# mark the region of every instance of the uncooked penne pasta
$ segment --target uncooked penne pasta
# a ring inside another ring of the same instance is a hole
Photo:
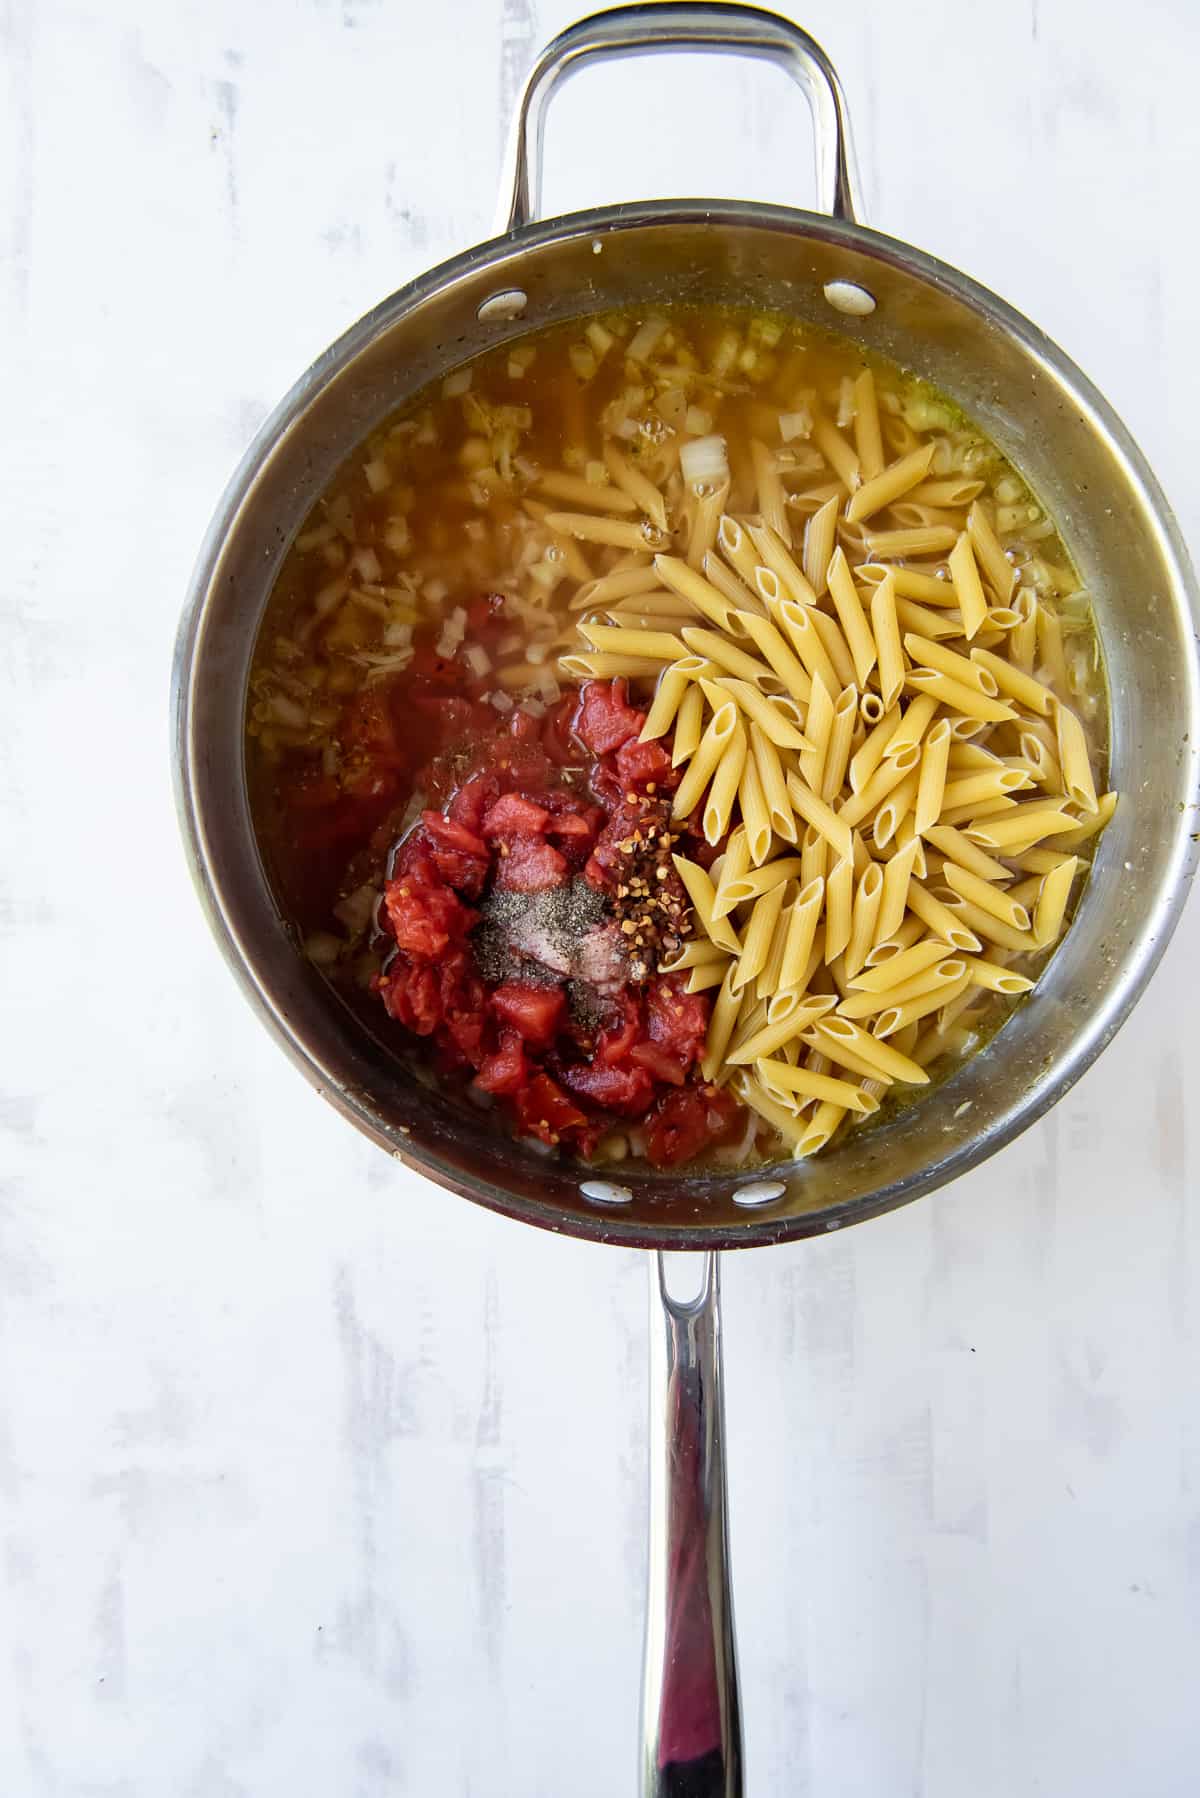
[[[779,1090],[828,1101],[844,1108],[866,1114],[878,1108],[878,1100],[862,1092],[858,1086],[832,1076],[813,1073],[807,1069],[794,1068],[779,1060],[763,1059],[756,1064],[756,1074],[768,1093]]]
[[[655,740],[665,735],[675,721],[680,704],[688,686],[687,674],[674,664],[665,668],[660,678],[639,739],[644,742]]]
[[[892,938],[901,927],[907,907],[909,890],[916,862],[920,853],[920,841],[914,837],[908,844],[898,849],[883,867],[881,899],[871,950]]]
[[[737,793],[746,839],[750,849],[750,861],[756,868],[764,863],[770,850],[773,831],[755,758],[747,753],[743,756]],[[710,838],[710,842],[718,840],[719,836]]]
[[[1033,936],[1039,948],[1045,948],[1055,943],[1061,935],[1068,902],[1078,862],[1073,856],[1042,876],[1041,888],[1034,911]]]
[[[845,514],[849,521],[864,521],[894,502],[922,481],[932,461],[934,446],[929,444],[916,449],[892,463],[872,479],[864,481],[852,494],[846,505]]]
[[[826,880],[825,891],[826,906],[824,951],[827,964],[843,954],[850,940],[853,920],[854,882],[853,859],[847,858],[836,861]]]
[[[755,762],[772,831],[786,842],[794,844],[798,836],[795,816],[789,800],[785,776],[778,748],[752,718],[749,732],[751,753]]]
[[[698,922],[705,935],[722,949],[735,956],[740,956],[742,945],[727,918],[715,915],[716,892],[708,872],[683,857],[674,854],[672,860],[691,901]]]
[[[615,485],[630,496],[637,508],[649,518],[658,531],[665,533],[669,527],[662,493],[653,483],[610,443],[605,448],[605,461],[608,472]]]
[[[774,456],[762,442],[756,439],[750,444],[756,487],[757,506],[765,526],[776,533],[785,545],[790,547],[791,541],[790,524],[787,517],[784,490]]]
[[[964,626],[964,635],[969,639],[973,638],[985,622],[988,608],[977,566],[970,536],[964,532],[959,535],[950,553],[949,567]]]
[[[815,828],[826,840],[840,858],[848,862],[853,860],[853,849],[850,826],[851,821],[837,814],[806,785],[797,774],[791,774],[787,782],[788,796],[796,815]]]
[[[734,990],[739,991],[756,978],[765,965],[782,906],[784,895],[784,883],[778,883],[756,899],[744,932],[743,946],[734,977]]]
[[[672,764],[676,767],[693,757],[701,739],[703,724],[703,696],[698,686],[689,683],[688,689],[683,695],[676,715]]]
[[[854,427],[855,445],[862,481],[868,482],[883,471],[884,456],[880,425],[877,396],[873,374],[870,368],[865,368],[854,382]]]
[[[768,737],[777,748],[807,753],[810,746],[810,737],[796,728],[784,703],[761,690],[755,683],[731,675],[720,677],[714,686],[728,698],[732,698],[741,713]]]
[[[921,836],[935,826],[943,808],[948,758],[952,738],[948,722],[944,718],[927,733],[922,749],[919,781],[915,806],[914,829]]]
[[[833,496],[813,514],[805,528],[802,558],[802,570],[818,599],[826,590],[829,565],[835,550],[837,517],[840,500]]]
[[[1086,737],[1077,715],[1064,704],[1056,700],[1054,708],[1054,715],[1057,731],[1058,756],[1066,792],[1073,803],[1089,814],[1097,810],[1098,801],[1091,769]]]

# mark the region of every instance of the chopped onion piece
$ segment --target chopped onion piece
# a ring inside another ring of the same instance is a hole
[[[701,483],[719,484],[730,478],[725,438],[716,433],[681,444],[680,450],[680,467],[684,480],[690,485]]]
[[[652,315],[638,329],[627,347],[627,356],[636,361],[642,361],[649,357],[667,329],[667,321],[662,316]]]
[[[464,659],[475,678],[481,678],[489,672],[492,666],[491,659],[486,650],[480,644],[471,644],[464,650]]]
[[[369,583],[378,583],[382,578],[383,569],[378,556],[372,548],[364,546],[356,550],[351,560],[351,566],[359,572],[364,580]]]
[[[471,388],[473,372],[470,368],[458,369],[444,380],[442,390],[445,397],[451,398],[463,395]]]
[[[598,358],[602,360],[614,342],[612,334],[597,321],[593,320],[586,326],[586,335],[593,350]]]
[[[710,433],[712,429],[712,414],[704,409],[697,406],[688,406],[685,416],[685,426],[688,432],[696,436],[704,436]]]
[[[810,436],[813,425],[812,413],[805,408],[781,414],[779,421],[781,438],[785,443],[800,439],[806,439]]]
[[[407,518],[400,516],[390,518],[383,532],[383,543],[393,553],[399,555],[407,553],[411,546],[411,534]]]
[[[489,702],[495,710],[501,713],[511,712],[514,708],[515,702],[510,695],[502,691],[497,690],[489,696]]]
[[[391,470],[386,462],[379,457],[365,463],[363,471],[371,492],[375,494],[385,491],[391,482]]]

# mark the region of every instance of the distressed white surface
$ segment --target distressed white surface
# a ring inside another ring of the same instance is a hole
[[[632,1791],[643,1565],[645,1272],[637,1256],[553,1241],[490,1218],[406,1177],[313,1098],[252,1019],[209,943],[180,861],[167,778],[166,685],[172,633],[193,554],[223,481],[265,410],[334,334],[399,281],[488,232],[504,109],[536,44],[571,16],[559,1],[136,4],[11,0],[0,127],[4,651],[2,829],[4,1183],[0,1233],[0,1790],[6,1798],[612,1798]],[[842,1237],[725,1263],[733,1519],[751,1797],[1191,1798],[1200,1754],[1196,1168],[1197,1037],[1184,1004],[1200,973],[1200,914],[1193,908],[1148,998],[1112,1049],[1050,1119],[952,1191]],[[1039,0],[1017,7],[813,3],[802,14],[840,66],[856,123],[873,221],[964,266],[1044,324],[1112,396],[1200,543],[1194,472],[1198,15],[1190,0]],[[706,61],[676,85],[662,62],[581,78],[551,120],[548,201],[557,207],[672,190],[804,199],[811,189],[807,124],[779,76]]]

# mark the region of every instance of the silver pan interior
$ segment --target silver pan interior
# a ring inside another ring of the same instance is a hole
[[[174,694],[178,796],[194,870],[213,927],[234,970],[276,1036],[321,1092],[383,1148],[463,1196],[549,1228],[641,1246],[733,1247],[777,1241],[856,1221],[916,1197],[981,1160],[1037,1118],[1079,1076],[1117,1029],[1158,960],[1184,898],[1194,852],[1198,707],[1194,583],[1169,510],[1141,456],[1099,394],[1040,332],[986,291],[932,259],[863,228],[779,208],[686,203],[606,209],[534,226],[470,252],[403,289],[350,330],[303,378],[262,430],[230,486],[203,548],[177,650]],[[931,380],[981,423],[1021,470],[1058,520],[1094,597],[1111,686],[1113,782],[1124,794],[1069,934],[1036,992],[985,1050],[921,1100],[811,1162],[781,1166],[786,1195],[752,1212],[732,1199],[747,1177],[635,1177],[631,1202],[601,1211],[579,1194],[580,1172],[531,1154],[413,1080],[402,1077],[303,959],[281,923],[252,840],[241,738],[245,684],[256,628],[281,560],[304,516],[343,459],[379,420],[425,382],[486,347],[557,318],[652,302],[719,302],[773,307],[837,328]],[[834,278],[865,284],[878,303],[866,319],[833,314],[822,290]],[[527,296],[520,318],[488,316],[487,300],[509,288]]]

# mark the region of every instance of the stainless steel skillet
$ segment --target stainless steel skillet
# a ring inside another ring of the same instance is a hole
[[[741,1756],[725,1523],[716,1249],[771,1244],[859,1222],[938,1187],[1000,1148],[1063,1095],[1115,1033],[1152,973],[1179,915],[1194,863],[1199,732],[1195,583],[1170,510],[1137,448],[1096,389],[1038,329],[965,275],[861,225],[842,90],[822,50],[800,29],[763,11],[717,3],[623,8],[577,23],[546,48],[527,81],[515,124],[500,235],[408,284],[348,331],[303,377],[260,431],[222,500],[201,551],[178,641],[173,684],[176,789],[186,846],[201,899],[229,964],[274,1035],[311,1080],[356,1126],[410,1167],[467,1198],[546,1229],[654,1250],[705,1250],[700,1293],[688,1302],[670,1295],[664,1259],[652,1264],[655,1435],[643,1762],[646,1794],[741,1792]],[[284,554],[312,504],[357,442],[413,391],[479,351],[556,319],[676,301],[773,307],[842,331],[923,375],[958,401],[1013,459],[1060,524],[1095,600],[1112,701],[1112,783],[1124,794],[1071,929],[1036,993],[986,1049],[918,1104],[816,1160],[749,1177],[636,1175],[614,1190],[500,1140],[425,1087],[405,1082],[303,958],[282,923],[255,845],[246,796],[242,736],[247,675],[258,623]],[[672,49],[748,54],[778,62],[807,93],[816,129],[819,211],[694,199],[614,206],[538,222],[542,123],[551,92],[568,73],[593,58]]]

